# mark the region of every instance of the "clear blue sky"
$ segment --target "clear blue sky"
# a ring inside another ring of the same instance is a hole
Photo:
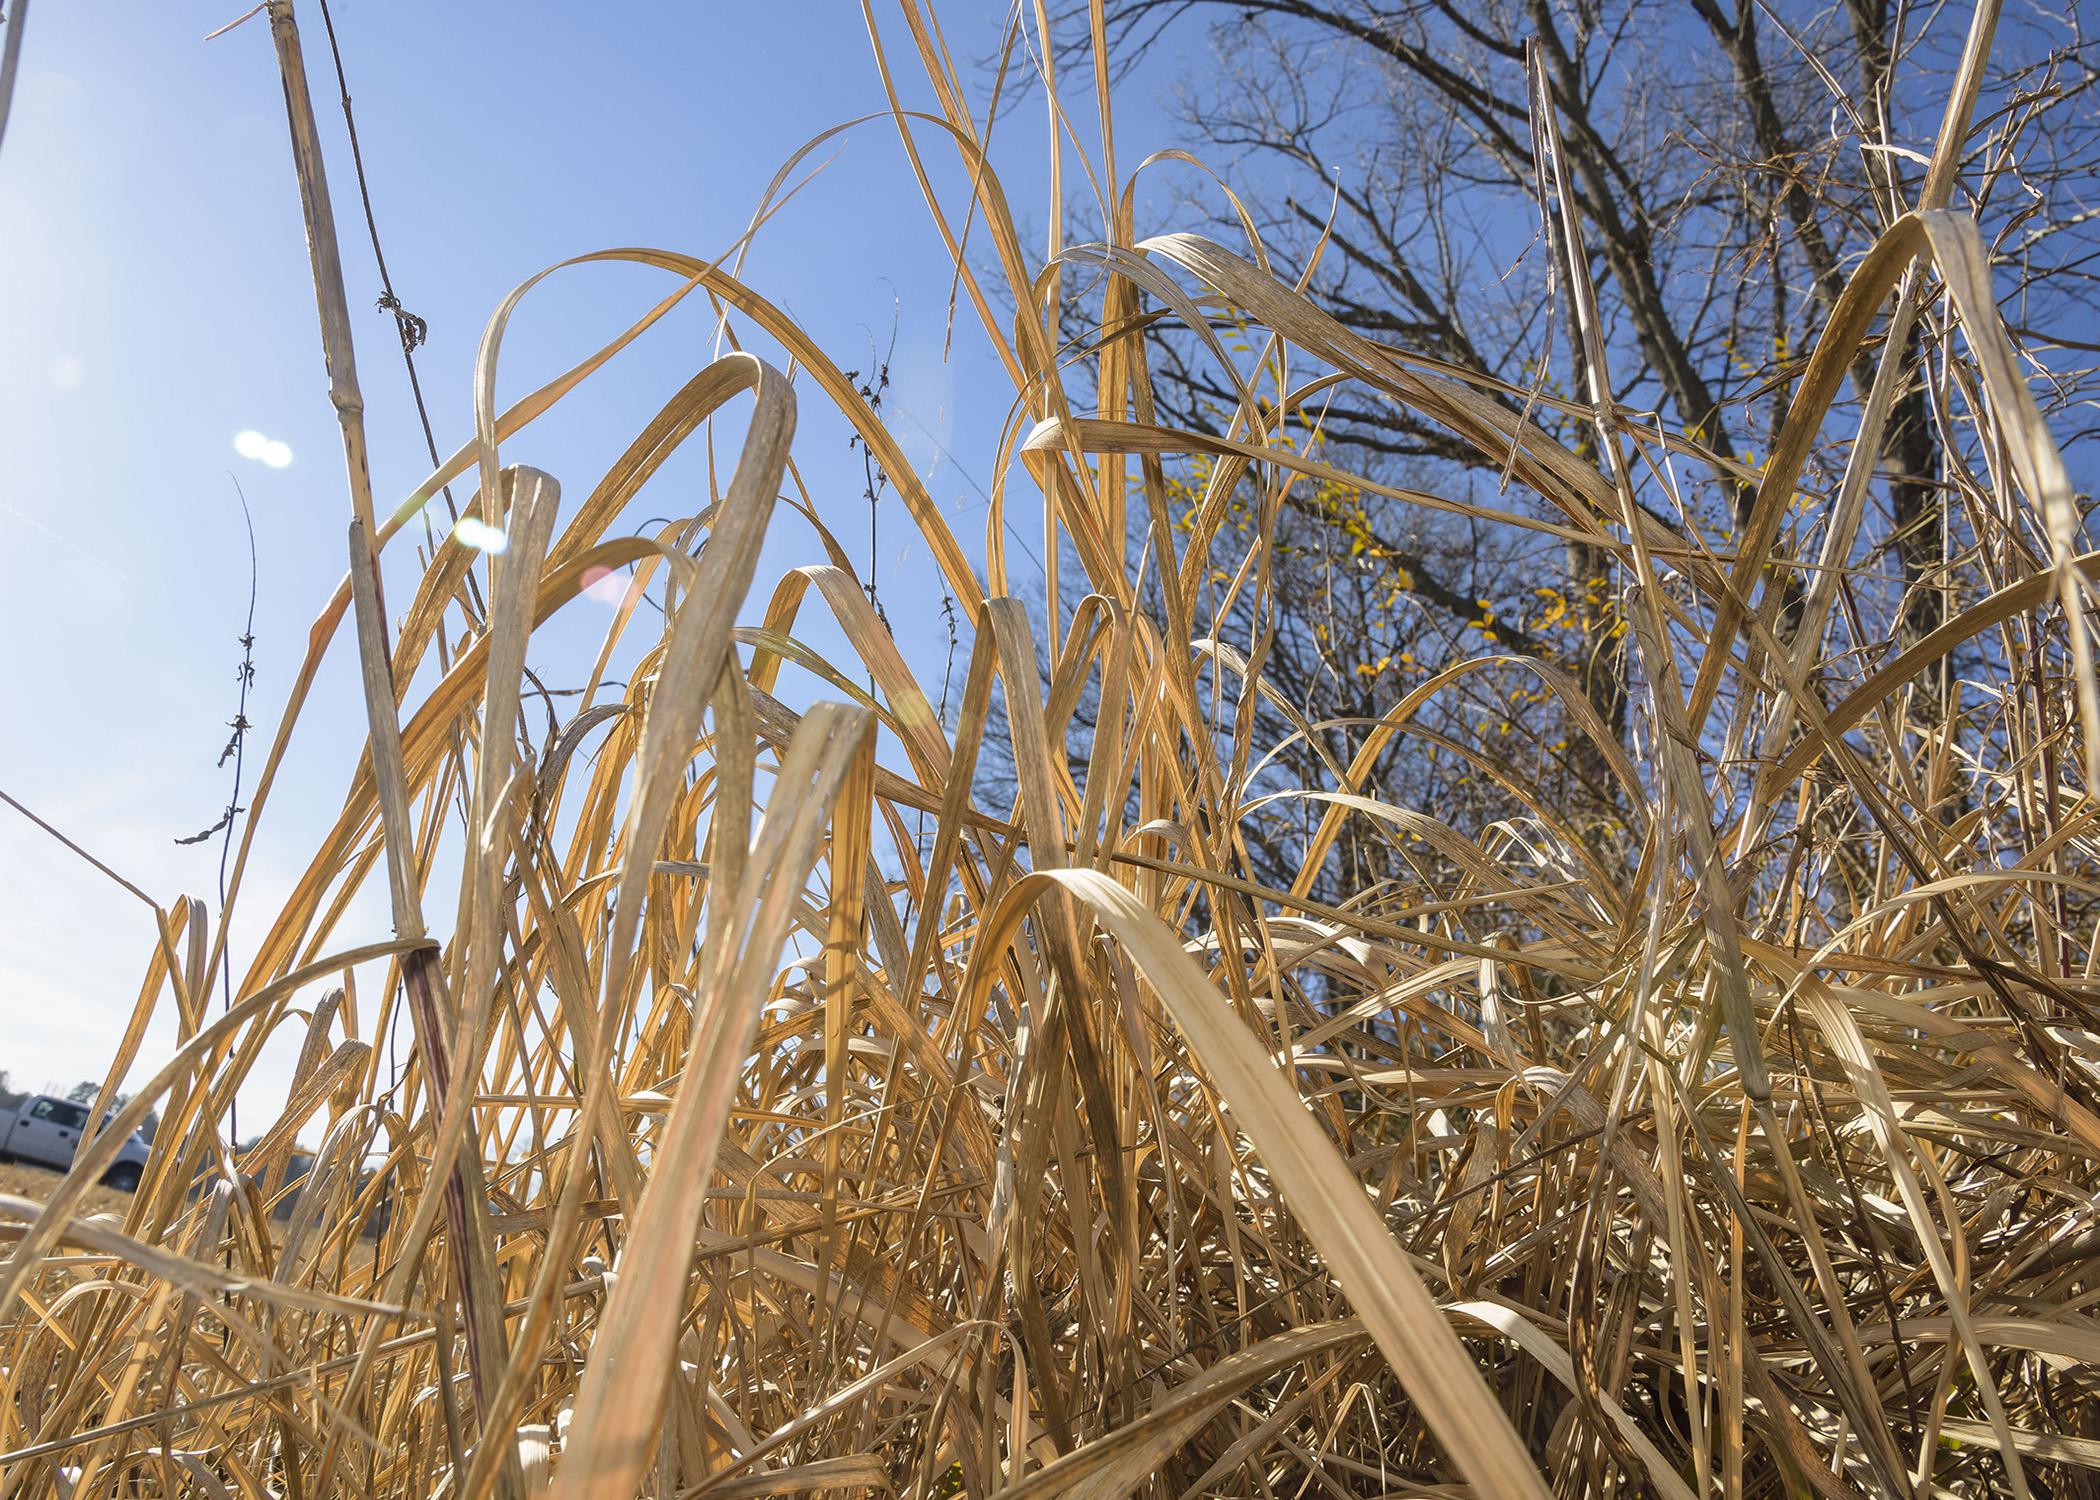
[[[239,12],[239,0],[110,6],[43,2],[29,14],[19,93],[0,158],[0,631],[8,646],[0,784],[166,904],[189,892],[216,904],[217,847],[172,842],[213,822],[227,796],[215,762],[233,706],[248,562],[229,472],[246,488],[261,552],[250,785],[319,608],[342,574],[347,506],[271,41],[264,17],[208,44],[201,38]],[[858,6],[839,0],[756,6],[337,2],[334,7],[390,269],[403,302],[431,327],[419,360],[443,451],[470,433],[469,369],[485,317],[512,285],[579,251],[636,243],[715,255],[734,240],[778,165],[812,135],[883,104]],[[795,314],[842,366],[864,368],[900,312],[889,409],[893,427],[973,556],[982,553],[982,491],[1013,394],[965,308],[943,361],[948,269],[889,123],[855,129],[820,178],[758,240],[746,277]],[[0,807],[0,1062],[20,1088],[99,1077],[144,971],[152,933],[145,908]],[[382,510],[428,470],[361,221],[317,5],[299,7],[342,237]],[[710,356],[711,321],[696,298],[558,414],[505,447],[504,460],[545,467],[579,500],[658,405]],[[340,804],[363,730],[347,650],[331,655],[262,828],[235,936],[245,949]],[[601,266],[568,272],[532,296],[507,343],[500,395],[511,398],[597,347],[669,288],[661,274]],[[887,520],[875,577],[906,653],[937,685],[945,642],[938,582],[899,511]],[[827,519],[861,557],[867,530],[858,459],[808,395],[798,455]],[[1045,141],[1039,100],[1002,127],[1001,170],[1018,204],[1042,204]],[[1118,153],[1126,163],[1172,141],[1145,78],[1122,94]],[[950,4],[941,18],[959,58],[991,56],[1004,7]],[[689,463],[644,492],[630,520],[697,510],[705,473]],[[821,554],[805,529],[781,524],[759,584]],[[237,454],[234,437],[251,429],[291,448],[287,467]],[[339,935],[344,943],[386,935],[384,912],[367,902]],[[878,7],[901,72],[915,70],[889,10]]]

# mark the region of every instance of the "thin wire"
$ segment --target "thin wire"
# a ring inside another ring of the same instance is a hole
[[[377,226],[344,66],[328,0],[318,0],[331,53],[361,205],[381,285],[378,307],[392,314],[395,321],[406,372],[432,469],[439,467],[441,460],[415,360],[415,350],[426,342],[428,331],[427,321],[406,309],[395,292]],[[473,613],[483,613],[477,582],[470,571],[465,580],[473,601]],[[442,490],[450,520],[456,525],[460,514],[448,483]],[[428,536],[428,515],[424,516]]]
[[[237,669],[238,694],[236,716],[229,722],[230,736],[215,765],[222,769],[230,758],[235,767],[227,804],[216,822],[196,834],[175,839],[176,845],[200,845],[215,834],[223,834],[218,876],[218,889],[222,947],[225,959],[220,971],[223,982],[224,1009],[232,1009],[231,971],[233,966],[230,933],[230,902],[228,896],[228,870],[235,823],[243,808],[239,803],[244,767],[245,739],[251,726],[245,711],[254,678],[253,648],[259,572],[252,515],[237,477],[227,472],[242,510],[250,557],[250,593],[243,635],[237,639],[243,648],[243,658]],[[238,1144],[237,1112],[231,1102],[228,1111],[229,1130]]]
[[[249,726],[245,711],[254,676],[253,653],[259,570],[252,514],[237,478],[231,475],[244,518],[250,554],[250,592],[243,635],[240,639],[245,654],[238,673],[239,689],[236,717],[230,727],[233,733],[218,762],[222,767],[230,754],[235,766],[226,814],[218,876],[221,941],[224,960],[220,967],[224,1010],[230,1013],[234,1003],[231,985],[232,956],[230,907],[228,897],[228,867],[243,775],[246,734]],[[238,1148],[237,1098],[228,1098],[228,1131]]]

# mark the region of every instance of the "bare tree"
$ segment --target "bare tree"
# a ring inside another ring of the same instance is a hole
[[[1193,145],[1239,189],[1277,262],[1307,267],[1324,308],[1356,333],[1467,376],[1583,454],[1588,424],[1564,418],[1557,401],[1576,390],[1573,348],[1542,240],[1526,76],[1528,51],[1551,87],[1623,402],[1694,438],[1682,468],[1643,495],[1723,554],[1744,517],[1796,375],[1859,257],[1916,199],[1967,18],[1953,7],[1852,0],[1834,9],[1743,0],[1110,0],[1105,13],[1121,59],[1207,39],[1176,101]],[[1291,713],[1262,705],[1281,780],[1315,782],[1402,693],[1460,657],[1506,652],[1568,675],[1615,735],[1627,732],[1628,659],[1615,562],[1606,549],[1382,501],[1369,490],[1297,484],[1265,533],[1281,613],[1273,622],[1219,618],[1219,638],[1262,642],[1268,678],[1294,700]],[[1958,187],[1988,229],[2027,358],[2053,375],[2061,413],[2090,395],[2089,346],[2031,331],[2092,326],[2100,133],[2092,46],[2077,14],[2042,8],[2004,21]],[[1989,456],[1949,451],[1929,378],[1933,343],[1948,330],[1926,318],[1911,329],[1908,368],[1886,427],[1871,535],[1876,560],[1846,579],[1840,612],[1862,662],[1929,633],[1961,599],[1952,565],[1974,541],[1976,523],[1950,504],[1951,472]],[[1456,747],[1437,753],[1437,722],[1489,734],[1593,846],[1616,841],[1623,792],[1526,665],[1469,674],[1423,710],[1423,738],[1374,773],[1377,787],[1476,828],[1515,812],[1506,782],[1476,776]],[[1516,504],[1479,448],[1400,408],[1336,399],[1302,440],[1344,472],[1466,503]],[[1148,338],[1154,387],[1178,424],[1206,432],[1238,405],[1228,377],[1183,322],[1161,317]],[[1782,553],[1809,562],[1838,469],[1805,474]],[[1374,829],[1340,850],[1352,888],[1400,859]],[[1917,708],[1930,721],[1960,711],[1952,669],[1942,666]],[[1874,372],[1863,355],[1853,402],[1832,421],[1852,421]],[[1263,856],[1287,867],[1294,842],[1281,827]],[[1216,307],[1211,327],[1230,338],[1236,311]],[[1205,477],[1200,464],[1177,479],[1190,499]],[[2082,430],[2066,445],[2075,466],[2088,464]],[[1075,12],[1063,36],[1087,36]]]

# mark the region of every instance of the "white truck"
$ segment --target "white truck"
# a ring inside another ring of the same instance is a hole
[[[13,1108],[0,1107],[0,1162],[21,1160],[62,1172],[69,1170],[90,1118],[90,1107],[51,1095],[29,1095]],[[117,1157],[101,1178],[105,1185],[130,1192],[138,1186],[149,1151],[148,1144],[136,1133],[122,1143]]]

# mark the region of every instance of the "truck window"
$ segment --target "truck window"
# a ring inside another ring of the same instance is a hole
[[[49,1121],[58,1127],[76,1130],[84,1129],[88,1119],[88,1110],[83,1106],[51,1099],[41,1099],[30,1109],[30,1117]]]

